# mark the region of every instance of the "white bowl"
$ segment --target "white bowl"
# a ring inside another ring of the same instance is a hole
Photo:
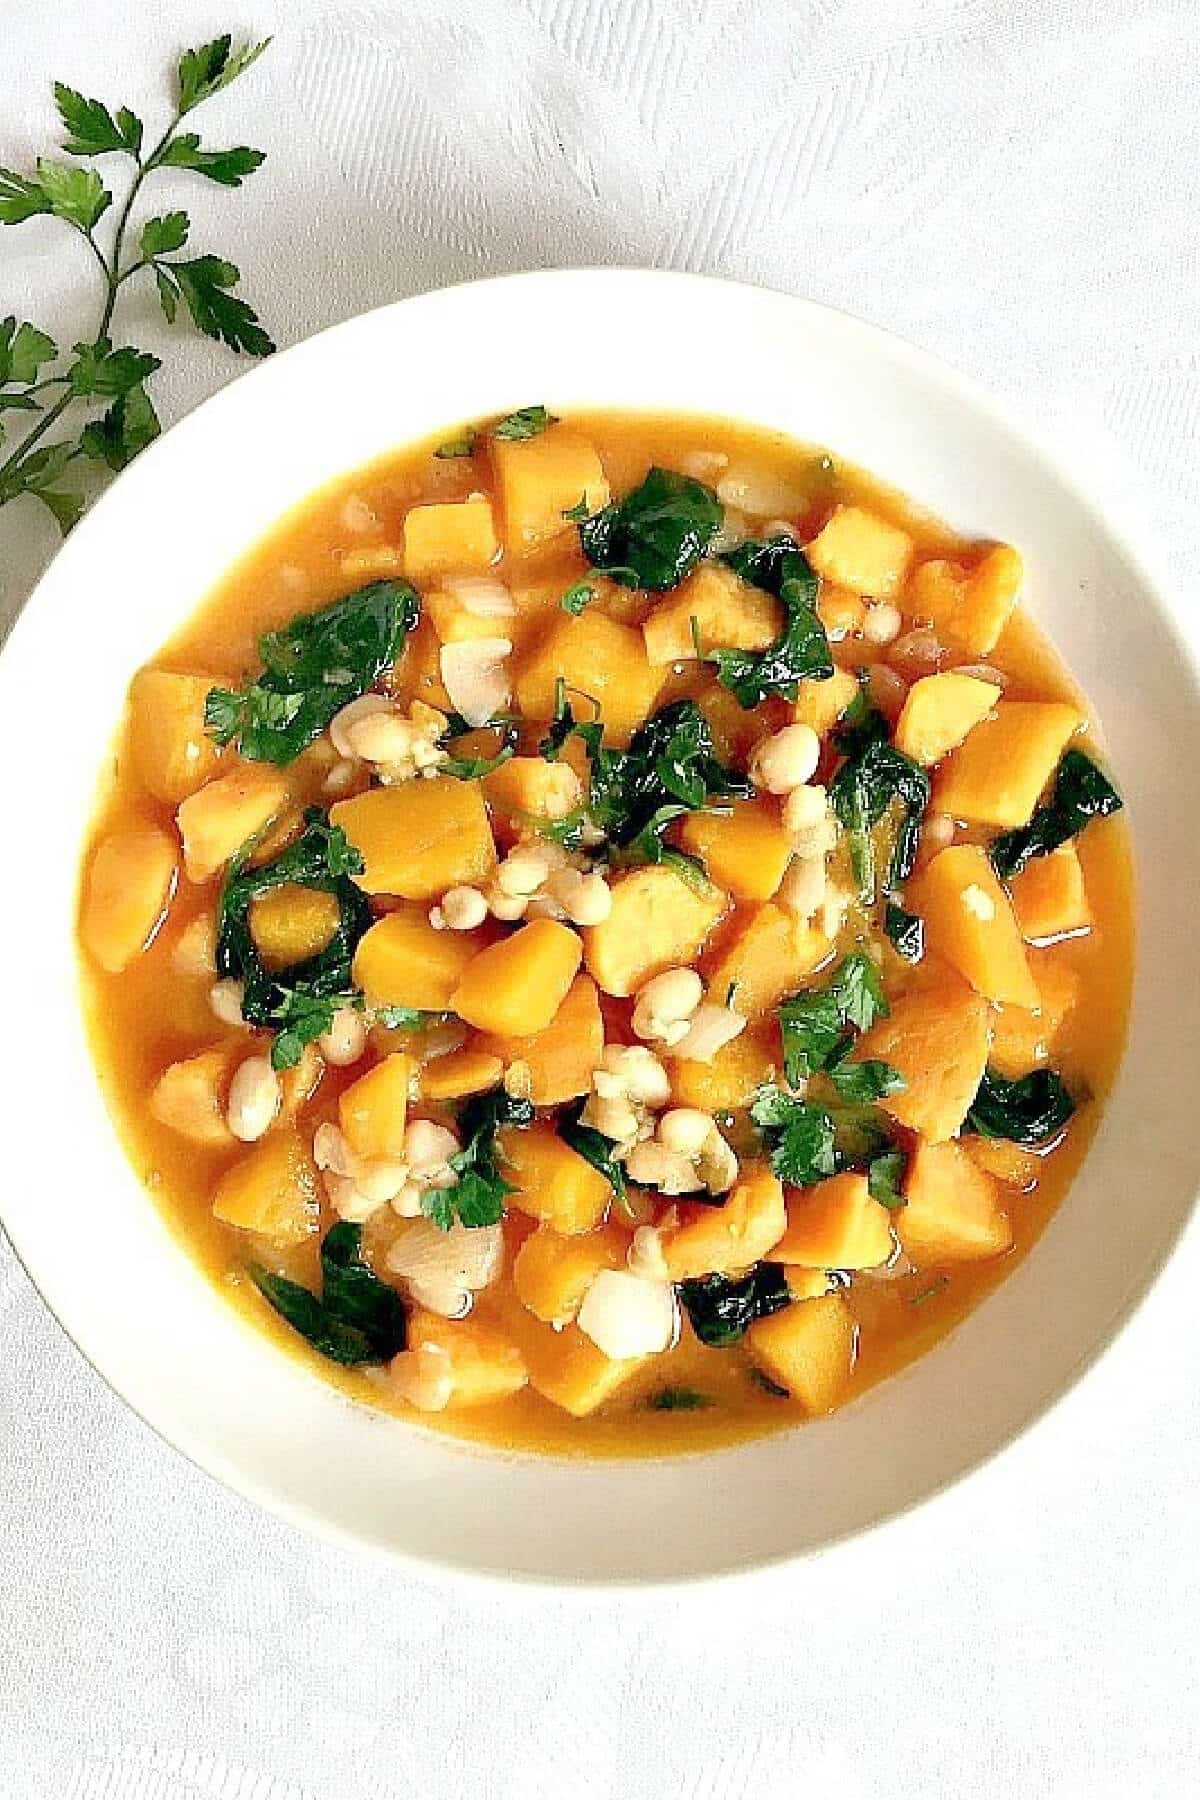
[[[680,1580],[794,1558],[895,1515],[968,1471],[1039,1415],[1101,1350],[1168,1254],[1190,1206],[1200,1168],[1200,1110],[1193,1091],[1200,1046],[1193,940],[1200,860],[1193,791],[1200,751],[1196,666],[1145,570],[1084,494],[963,379],[902,342],[851,318],[781,295],[679,274],[611,270],[527,274],[424,295],[355,319],[281,355],[215,396],[140,458],[78,527],[39,585],[0,660],[0,746],[6,781],[3,913],[8,1118],[2,1216],[19,1255],[66,1329],[112,1386],[163,1436],[231,1487],[296,1522],[350,1542],[462,1571],[566,1582]],[[588,1463],[482,1453],[347,1402],[227,1308],[170,1234],[127,1164],[108,1119],[80,1024],[72,936],[77,861],[97,779],[131,674],[277,517],[329,478],[438,427],[531,402],[721,413],[779,428],[863,464],[966,532],[1014,540],[1026,553],[1028,601],[1095,704],[1128,805],[1139,871],[1140,950],[1128,1052],[1100,1132],[1078,1181],[1030,1258],[935,1352],[834,1418],[708,1457],[700,1481],[693,1459]]]

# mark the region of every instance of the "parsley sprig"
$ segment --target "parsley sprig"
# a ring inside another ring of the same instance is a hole
[[[147,178],[162,169],[188,170],[224,187],[236,187],[264,161],[263,152],[244,146],[208,149],[195,132],[178,130],[187,115],[247,71],[270,40],[238,46],[226,35],[184,53],[177,66],[175,108],[169,125],[151,149],[144,149],[144,122],[126,106],[116,110],[59,82],[54,87],[55,103],[66,133],[62,148],[74,162],[42,157],[31,174],[0,167],[0,224],[19,225],[42,215],[60,220],[82,237],[102,276],[101,310],[91,336],[74,344],[66,361],[50,334],[12,315],[0,321],[0,412],[26,415],[31,427],[0,464],[0,506],[30,494],[50,511],[64,533],[79,519],[85,499],[62,479],[69,467],[83,460],[118,472],[158,435],[161,426],[145,384],[161,365],[158,358],[131,345],[117,345],[111,332],[120,292],[138,274],[152,273],[165,319],[175,322],[181,300],[196,329],[239,353],[262,357],[276,348],[251,307],[233,292],[241,276],[235,265],[210,253],[181,259],[191,229],[187,212],[178,209],[142,220],[135,250],[129,247],[132,212]],[[128,159],[134,169],[105,246],[96,230],[114,204],[114,194],[90,162],[112,154]],[[106,402],[103,412],[51,443],[44,441],[70,408]]]

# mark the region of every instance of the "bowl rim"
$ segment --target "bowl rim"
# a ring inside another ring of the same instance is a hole
[[[1197,1192],[1132,1294],[1113,1313],[1094,1345],[1081,1353],[1056,1390],[1037,1401],[1019,1422],[947,1475],[873,1519],[848,1525],[819,1544],[753,1554],[744,1563],[668,1574],[550,1575],[523,1569],[504,1571],[369,1538],[249,1475],[231,1458],[166,1417],[154,1418],[131,1398],[59,1314],[29,1262],[0,1202],[0,1225],[28,1280],[64,1334],[120,1401],[162,1441],[210,1479],[277,1519],[346,1550],[420,1577],[435,1577],[454,1586],[525,1590],[584,1599],[620,1593],[647,1595],[762,1578],[784,1566],[836,1552],[859,1539],[879,1534],[939,1500],[1014,1448],[1071,1398],[1085,1376],[1107,1362],[1127,1326],[1147,1301],[1197,1213]],[[95,517],[106,518],[111,494],[137,480],[148,461],[156,468],[166,442],[178,443],[230,404],[228,396],[293,357],[298,363],[310,347],[384,315],[395,315],[462,289],[564,288],[586,283],[670,285],[685,300],[687,291],[703,289],[770,295],[794,308],[798,319],[826,320],[873,344],[938,386],[1006,437],[1028,462],[1054,480],[1098,526],[1157,608],[1158,618],[1200,696],[1200,648],[1183,629],[1170,584],[1152,552],[1108,512],[1100,515],[1095,496],[1062,456],[976,378],[894,331],[844,309],[768,284],[685,271],[622,264],[512,271],[423,290],[349,316],[291,343],[268,361],[236,371],[232,378],[173,423],[93,501],[71,537],[89,539]],[[37,607],[57,561],[57,551],[20,608],[0,652],[0,688],[12,665],[11,644],[21,642],[24,621]],[[512,1453],[471,1442],[460,1446],[493,1461]],[[688,1453],[688,1461],[732,1451],[732,1445]]]

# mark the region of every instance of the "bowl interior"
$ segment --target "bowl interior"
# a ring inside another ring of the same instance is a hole
[[[22,1018],[22,1058],[9,1072],[11,1110],[22,1120],[1,1206],[10,1237],[51,1306],[96,1367],[152,1425],[212,1473],[284,1515],[367,1545],[468,1570],[556,1580],[680,1579],[745,1567],[811,1550],[889,1516],[957,1477],[1036,1416],[1105,1342],[1167,1253],[1188,1210],[1200,1167],[1200,1110],[1189,1102],[1200,1024],[1179,956],[1190,940],[1200,849],[1177,774],[1200,761],[1196,670],[1149,578],[1086,497],[957,376],[883,333],[807,302],[694,277],[607,270],[514,277],[420,297],[349,322],[275,359],[215,397],[137,461],[81,525],[45,576],[0,660],[0,739],[9,769],[8,836],[28,874],[4,887],[12,1017]],[[129,1170],[107,1118],[79,1020],[71,936],[76,864],[97,778],[131,673],[273,520],[325,480],[438,426],[531,402],[723,413],[773,426],[852,458],[965,531],[1017,541],[1028,561],[1026,600],[1091,696],[1126,797],[1139,868],[1139,958],[1126,1063],[1083,1173],[1031,1257],[936,1351],[835,1418],[709,1457],[700,1483],[694,1462],[550,1462],[478,1452],[353,1406],[247,1327],[194,1268]],[[47,1192],[41,1164],[67,1124],[81,1178]],[[71,730],[46,732],[67,688]],[[638,1533],[610,1531],[614,1516],[641,1520]]]

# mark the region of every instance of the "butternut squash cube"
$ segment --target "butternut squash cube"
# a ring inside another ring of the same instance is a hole
[[[772,1260],[817,1269],[873,1269],[887,1262],[893,1249],[890,1211],[871,1197],[866,1175],[845,1172],[817,1183],[811,1189],[791,1191],[787,1200],[787,1228],[772,1254]]]
[[[710,728],[715,754],[723,763],[738,765],[747,763],[755,746],[771,732],[771,725],[759,709],[744,709],[734,695],[719,682],[714,681],[697,692],[696,701]]]
[[[782,825],[779,804],[761,799],[731,801],[728,811],[690,813],[681,821],[680,838],[684,849],[701,858],[711,880],[737,900],[764,901],[770,899],[781,883],[792,854],[792,843]]]
[[[770,1379],[782,1387],[811,1415],[827,1414],[839,1403],[853,1370],[857,1343],[857,1325],[842,1298],[832,1294],[802,1301],[752,1324],[745,1338],[752,1359]]]
[[[404,1052],[394,1052],[342,1091],[338,1102],[340,1127],[352,1151],[358,1156],[368,1159],[398,1159],[403,1156],[409,1089],[413,1073],[413,1060]]]
[[[985,719],[998,702],[1000,690],[993,684],[975,677],[952,671],[920,678],[908,691],[895,729],[894,740],[897,748],[923,766],[932,766],[961,744],[972,729]]]
[[[951,964],[978,992],[994,1002],[1034,1008],[1038,1003],[1038,992],[1029,967],[1025,947],[1010,899],[999,882],[982,846],[964,844],[951,846],[937,854],[908,888],[908,903],[924,920],[930,949]]]
[[[587,1417],[616,1395],[647,1365],[647,1357],[611,1361],[572,1323],[559,1330],[535,1318],[532,1313],[515,1303],[505,1321],[525,1360],[532,1389],[575,1417]]]
[[[952,1141],[933,1144],[920,1142],[908,1163],[904,1186],[905,1205],[896,1212],[896,1227],[905,1250],[919,1268],[947,1262],[979,1260],[997,1255],[1011,1247],[1012,1235],[1009,1219],[1001,1206],[995,1181]]]
[[[536,821],[559,821],[581,807],[584,797],[582,783],[576,769],[563,759],[549,763],[539,756],[517,756],[502,764],[483,778],[483,793],[493,809],[507,816],[518,815]]]
[[[972,570],[957,562],[935,559],[920,564],[912,574],[906,598],[907,609],[915,617],[926,620],[976,655],[988,655],[994,648],[1016,604],[1023,579],[1023,563],[1019,552],[1009,544],[993,545]]]
[[[985,1000],[964,982],[956,978],[936,986],[912,991],[893,1001],[888,1017],[877,1021],[858,1041],[852,1060],[880,1059],[891,1065],[905,1080],[905,1088],[880,1100],[879,1105],[899,1122],[936,1143],[957,1133],[976,1095],[989,1058],[989,1009]]]
[[[692,1204],[679,1207],[683,1222],[673,1231],[664,1235],[663,1251],[670,1280],[674,1283],[712,1273],[729,1274],[744,1270],[774,1253],[788,1225],[781,1183],[767,1165],[746,1164],[729,1197],[719,1206]]]
[[[129,693],[129,745],[138,777],[153,797],[175,806],[206,783],[216,771],[220,753],[206,730],[204,718],[207,693],[216,684],[207,676],[172,673],[155,669],[143,669],[134,676]]]
[[[423,611],[432,624],[441,645],[482,639],[511,638],[516,614],[484,614],[469,610],[460,596],[448,591],[435,589],[424,596]]]
[[[1000,701],[992,713],[971,731],[959,748],[949,756],[936,777],[933,797],[935,809],[970,822],[1004,828],[1026,825],[1070,738],[1084,723],[1083,715],[1074,706],[1060,702]]]
[[[825,579],[862,595],[889,600],[901,590],[913,553],[913,541],[906,532],[866,509],[851,505],[838,505],[818,536],[805,549],[810,565]]]
[[[994,1012],[992,1042],[989,1061],[998,1073],[1009,1079],[1015,1079],[1049,1062],[1064,1018],[1078,1000],[1079,976],[1075,969],[1054,954],[1052,948],[1033,952],[1029,959],[1038,993],[1038,1005],[1035,1010],[1003,1005]]]
[[[543,1224],[525,1239],[514,1260],[512,1274],[514,1288],[523,1305],[545,1323],[561,1325],[574,1321],[592,1280],[603,1270],[625,1268],[629,1234],[612,1224],[587,1233],[564,1235]]]
[[[588,711],[583,695],[598,703],[608,746],[624,747],[652,711],[665,678],[665,671],[650,666],[641,632],[591,609],[576,618],[562,613],[518,660],[515,689],[519,711],[528,719],[549,720],[554,714],[557,684],[562,677],[581,717]]]
[[[248,911],[249,929],[260,958],[268,970],[275,971],[302,963],[325,949],[337,931],[340,920],[340,910],[336,897],[330,893],[294,884],[284,884],[252,897]]]
[[[260,763],[246,763],[200,788],[179,805],[176,817],[183,843],[185,871],[189,880],[201,884],[218,872],[250,839],[263,830],[285,807],[289,798],[288,782],[279,769]]]
[[[365,860],[365,871],[354,879],[365,892],[394,894],[412,900],[432,901],[453,885],[486,882],[496,866],[495,846],[480,786],[451,777],[418,778],[374,789],[331,807],[330,822],[341,827]]]
[[[981,1170],[1003,1184],[1027,1192],[1035,1186],[1041,1171],[1041,1159],[1035,1153],[1009,1141],[971,1134],[958,1140],[961,1150]]]
[[[1081,931],[1090,926],[1092,917],[1086,894],[1082,868],[1074,844],[1067,843],[1047,855],[1033,858],[1012,880],[1010,887],[1013,906],[1022,934],[1028,941],[1039,942]]]
[[[786,995],[796,991],[804,979],[828,957],[834,947],[822,930],[797,918],[771,903],[739,916],[732,936],[708,974],[709,991],[719,1003],[726,1004],[726,996],[732,989],[731,1007],[752,1019],[773,1010]]]
[[[504,1176],[514,1186],[508,1204],[565,1235],[591,1231],[602,1221],[613,1193],[605,1177],[546,1126],[538,1125],[523,1129],[505,1128],[498,1136]]]
[[[255,1148],[225,1171],[217,1185],[212,1207],[214,1216],[225,1223],[284,1244],[299,1243],[319,1229],[320,1215],[317,1169],[295,1129],[279,1129],[268,1134]]]
[[[407,1348],[389,1364],[389,1372],[398,1391],[405,1397],[411,1379],[446,1396],[437,1410],[458,1410],[497,1403],[519,1391],[528,1383],[528,1372],[519,1348],[497,1323],[476,1315],[454,1321],[416,1308],[407,1321]]]
[[[84,885],[80,929],[85,947],[105,971],[118,974],[149,946],[163,922],[177,882],[179,849],[172,833],[150,825],[120,830],[101,840],[92,855]]]
[[[438,1102],[456,1099],[487,1091],[498,1085],[502,1078],[504,1066],[499,1057],[477,1049],[466,1048],[436,1058],[422,1066],[420,1073],[420,1092],[423,1100]]]
[[[481,572],[489,568],[498,555],[499,549],[490,501],[482,497],[455,502],[418,505],[410,509],[405,518],[403,537],[405,574],[413,581],[424,582],[447,574]]]
[[[726,897],[718,888],[692,886],[666,864],[635,869],[612,882],[612,906],[608,919],[583,931],[586,966],[602,991],[615,996],[629,996],[655,974],[692,961],[725,911]]]
[[[589,442],[565,425],[556,424],[526,440],[490,439],[490,446],[504,522],[504,537],[511,553],[526,553],[574,532],[574,522],[562,516],[583,502],[591,514],[609,503],[610,488],[597,452]]]
[[[808,724],[822,739],[830,732],[859,694],[859,682],[851,671],[836,667],[832,676],[822,680],[807,678],[799,683],[797,697],[791,707],[791,722]]]
[[[733,571],[720,563],[704,563],[673,592],[658,602],[642,626],[648,660],[655,667],[697,658],[697,638],[703,654],[718,648],[764,649],[776,640],[783,629],[784,615],[782,605],[765,591],[742,581]]]
[[[476,1049],[496,1059],[504,1066],[521,1062],[528,1068],[531,1084],[529,1096],[535,1106],[555,1106],[589,1093],[592,1072],[600,1063],[604,1045],[604,1028],[596,985],[590,976],[582,972],[577,975],[552,1021],[539,1032],[520,1036],[483,1035],[478,1041]]]
[[[232,1147],[236,1141],[226,1121],[225,1105],[229,1080],[234,1066],[241,1059],[242,1049],[238,1041],[231,1041],[178,1061],[166,1068],[151,1090],[149,1104],[152,1117],[190,1141],[203,1145]]]
[[[453,1010],[478,1029],[504,1036],[516,1036],[524,1026],[530,1034],[546,1030],[563,1004],[579,969],[583,948],[578,935],[562,923],[547,919],[537,919],[478,953],[463,971],[450,1002]]]
[[[352,968],[354,983],[363,990],[371,1006],[394,1006],[434,1012],[449,1011],[454,991],[464,971],[485,941],[476,933],[434,929],[424,910],[404,908],[387,914],[368,929],[355,950]]]
[[[777,1041],[773,1047],[766,1031],[750,1027],[715,1053],[710,1063],[688,1059],[670,1060],[669,1065],[673,1103],[714,1113],[748,1108],[757,1089],[775,1074],[778,1063]]]

